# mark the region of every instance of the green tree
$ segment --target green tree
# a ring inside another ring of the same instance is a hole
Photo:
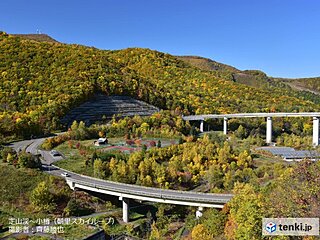
[[[0,155],[3,161],[6,162],[7,162],[7,159],[9,152],[11,155],[12,156],[16,155],[16,152],[10,147],[3,147],[5,148],[1,149],[0,153],[2,154]]]
[[[216,209],[210,209],[206,211],[201,218],[201,221],[204,226],[208,231],[211,236],[215,237],[223,234],[224,230],[224,227],[227,219],[227,215],[223,212]]]
[[[71,131],[76,132],[78,129],[78,124],[76,120],[74,120],[71,126]]]
[[[218,150],[218,162],[222,164],[228,163],[230,161],[231,157],[231,148],[228,142],[227,141],[225,142],[224,143],[223,147]]]
[[[13,164],[14,160],[15,162],[16,155],[12,154],[13,153],[8,153],[7,155],[6,162],[11,163],[9,164]]]
[[[29,168],[40,168],[41,166],[41,162],[38,156],[34,156],[30,153],[22,152],[24,153],[20,153],[18,159],[18,163],[20,167]]]
[[[76,216],[79,211],[80,207],[76,200],[73,198],[71,198],[68,203],[65,209],[64,210],[65,215],[68,216]]]
[[[94,171],[94,176],[98,178],[103,178],[103,164],[102,160],[98,158],[98,159],[95,160],[94,163],[93,167]]]
[[[225,232],[227,239],[261,239],[261,223],[263,214],[262,209],[263,199],[261,194],[256,192],[252,186],[248,184],[239,183],[235,184],[234,191],[235,195],[227,205],[230,209],[230,213],[228,217],[228,221],[225,228]]]
[[[246,151],[241,152],[238,157],[237,160],[237,165],[241,168],[246,168],[252,166],[253,162],[252,158],[248,152],[248,151],[244,150]]]
[[[223,180],[224,174],[222,170],[219,165],[215,164],[214,164],[210,166],[208,171],[206,173],[205,177],[209,183],[211,187],[212,188],[216,188],[214,187],[221,188],[222,188],[223,184]]]
[[[91,163],[93,167],[94,163],[94,162],[98,157],[97,153],[98,152],[94,151],[91,158]]]
[[[88,130],[86,127],[84,122],[82,121],[81,120],[78,126],[77,133],[77,137],[78,135],[79,140],[84,140],[88,138],[89,137]]]
[[[247,135],[246,129],[241,125],[240,125],[236,131],[234,133],[237,138],[244,139]]]
[[[191,127],[189,135],[194,136],[196,136],[197,132],[195,127],[193,124],[192,127]]]
[[[50,212],[55,209],[56,205],[54,201],[54,195],[50,192],[48,184],[44,181],[41,181],[31,193],[30,197],[30,201],[35,208],[40,211],[45,211]]]
[[[157,240],[162,239],[161,236],[160,230],[157,227],[154,221],[151,226],[151,231],[148,239],[151,240]]]
[[[213,238],[212,234],[210,234],[209,230],[202,224],[198,224],[192,229],[192,233],[191,234],[192,240],[212,240]]]
[[[144,143],[142,146],[142,151],[144,154],[147,150],[147,147]]]
[[[264,193],[266,201],[264,205],[264,209],[269,216],[276,217],[318,217],[320,214],[320,180],[319,176],[320,168],[320,161],[314,162],[306,160],[298,163],[295,167],[286,169],[280,176],[276,178],[270,186],[264,189]]]

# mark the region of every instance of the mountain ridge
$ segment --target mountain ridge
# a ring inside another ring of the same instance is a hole
[[[10,35],[23,38],[23,39],[32,40],[40,42],[44,42],[59,43],[59,42],[50,36],[46,34],[10,34]]]
[[[186,62],[194,66],[204,70],[215,71],[231,74],[230,80],[232,79],[233,81],[250,86],[259,88],[263,88],[268,87],[265,85],[272,84],[281,83],[286,85],[294,90],[301,91],[307,91],[313,94],[320,95],[320,77],[300,78],[283,78],[267,76],[267,74],[260,70],[240,70],[232,66],[223,63],[217,62],[211,59],[198,56],[177,56],[177,58]]]
[[[95,93],[100,92],[106,95],[127,95],[146,102],[159,108],[187,114],[231,113],[242,112],[299,111],[314,111],[319,108],[317,104],[309,99],[298,96],[291,96],[288,92],[276,91],[272,89],[259,89],[236,82],[229,78],[233,76],[227,71],[213,71],[203,70],[169,54],[148,49],[136,48],[129,48],[121,50],[104,50],[73,44],[54,44],[46,42],[38,42],[0,32],[0,135],[7,136],[14,134],[22,136],[30,136],[30,133],[37,134],[59,128],[61,118],[72,109],[88,100]],[[251,72],[260,76],[261,72]]]
[[[319,81],[320,77],[314,77],[292,78],[284,78],[268,76],[263,71],[259,70],[240,70],[233,66],[223,63],[216,61],[212,59],[200,56],[190,55],[175,55],[175,57],[201,69],[205,70],[224,71],[228,71],[233,73],[237,73],[240,75],[250,75],[250,72],[254,71],[256,72],[260,72],[266,76],[272,79],[276,79],[280,81],[291,82],[305,80],[315,80]],[[37,41],[44,42],[61,43],[47,34],[10,34],[10,35],[23,38],[24,39]]]

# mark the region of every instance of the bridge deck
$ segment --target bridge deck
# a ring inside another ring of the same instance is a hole
[[[99,189],[104,190],[110,191],[116,196],[121,196],[124,194],[131,195],[133,198],[138,199],[141,197],[145,197],[155,199],[159,199],[191,202],[202,203],[223,204],[228,202],[233,196],[232,194],[217,194],[194,192],[186,191],[170,190],[150,187],[146,187],[137,185],[127,184],[109,181],[101,180],[72,173],[71,177],[67,177],[66,181],[76,183],[76,187],[86,186],[95,189],[99,193]]]
[[[213,114],[195,115],[183,116],[182,118],[185,120],[191,120],[189,121],[196,120],[201,120],[219,118],[246,118],[265,117],[320,117],[320,112],[307,112],[291,113],[287,113],[284,112],[280,113],[246,113],[226,114]]]

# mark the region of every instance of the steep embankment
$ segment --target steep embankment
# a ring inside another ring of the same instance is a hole
[[[214,113],[270,111],[314,111],[320,108],[310,102],[269,90],[263,90],[250,87],[230,81],[227,77],[221,76],[212,71],[202,70],[182,61],[171,55],[147,49],[134,48],[115,51],[106,51],[84,46],[32,41],[0,33],[0,132],[3,137],[15,135],[20,136],[28,136],[59,127],[59,120],[71,109],[87,100],[97,92],[101,92],[107,95],[126,95],[143,100],[162,109],[180,109],[186,113]]]
[[[73,109],[64,116],[61,120],[62,123],[70,127],[74,120],[78,122],[82,121],[87,124],[92,124],[96,122],[101,120],[106,119],[110,120],[114,115],[122,117],[126,117],[128,116],[132,117],[136,115],[143,116],[149,116],[159,111],[159,109],[142,101],[137,100],[127,96],[108,96],[101,94],[96,94],[89,100]]]

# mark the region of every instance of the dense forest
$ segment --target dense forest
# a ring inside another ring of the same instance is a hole
[[[320,161],[314,162],[306,160],[296,163],[287,163],[258,157],[258,152],[252,153],[252,147],[264,144],[264,140],[256,136],[246,136],[242,125],[228,137],[218,133],[205,134],[202,138],[197,139],[190,135],[181,139],[178,144],[163,148],[154,145],[151,149],[138,151],[128,155],[118,152],[106,152],[92,147],[92,143],[87,146],[81,139],[93,139],[88,135],[95,134],[113,136],[121,136],[125,133],[128,142],[136,136],[157,133],[161,125],[166,127],[160,131],[168,136],[179,136],[179,132],[184,132],[191,130],[188,124],[184,125],[180,118],[176,119],[157,114],[146,118],[136,117],[117,120],[113,119],[111,125],[93,125],[88,128],[82,123],[74,122],[68,133],[47,140],[44,144],[50,148],[57,143],[65,142],[63,147],[65,154],[79,152],[77,159],[77,164],[82,166],[79,173],[88,174],[98,178],[153,187],[187,190],[198,190],[217,193],[230,192],[235,194],[231,201],[220,211],[213,209],[205,209],[203,216],[197,221],[194,217],[194,209],[181,210],[181,208],[167,205],[158,206],[157,219],[152,221],[151,230],[144,239],[164,239],[173,238],[172,225],[182,221],[188,235],[177,239],[193,239],[197,240],[214,239],[261,239],[261,217],[317,217],[319,213],[319,177]],[[70,167],[76,163],[69,159],[59,163]],[[285,135],[282,137],[288,143],[296,138]],[[304,141],[300,137],[296,137],[299,142]],[[291,239],[289,236],[280,239]],[[105,229],[107,234],[111,229]]]
[[[221,77],[225,79],[246,85],[252,87],[265,90],[270,90],[276,93],[296,97],[304,100],[308,100],[318,104],[320,103],[320,99],[319,95],[320,89],[320,78],[309,78],[291,79],[270,77],[265,73],[259,70],[244,70],[242,71],[231,66],[211,60],[206,58],[194,56],[178,56],[177,58],[186,62],[201,69],[214,73],[217,77]]]
[[[128,95],[145,101],[165,110],[144,118],[138,116],[119,119],[113,118],[109,124],[85,126],[83,122],[74,122],[67,133],[48,139],[41,147],[48,150],[57,147],[77,154],[77,165],[95,177],[128,183],[164,188],[213,192],[231,192],[236,195],[221,211],[205,208],[203,218],[195,220],[195,209],[174,207],[159,205],[155,218],[151,219],[148,230],[138,236],[150,239],[167,239],[173,236],[172,225],[183,222],[182,227],[193,239],[261,239],[261,217],[319,217],[319,178],[320,162],[302,161],[296,164],[273,161],[252,151],[252,146],[264,145],[265,123],[263,119],[255,119],[251,121],[230,119],[228,136],[212,133],[197,139],[197,129],[188,122],[182,121],[181,114],[252,112],[299,111],[319,111],[318,97],[308,93],[294,91],[284,83],[270,80],[262,71],[241,71],[212,61],[207,66],[197,59],[177,57],[151,50],[135,48],[113,51],[102,50],[78,45],[68,45],[53,41],[35,41],[31,38],[26,39],[1,32],[0,37],[0,142],[18,138],[27,138],[33,135],[41,135],[63,127],[59,120],[74,107],[89,99],[96,93],[111,95]],[[9,203],[0,210],[17,200],[24,208],[54,213],[57,208],[68,215],[78,215],[72,209],[90,208],[93,212],[93,205],[74,206],[75,202],[68,188],[56,179],[47,179],[39,172],[29,168],[40,168],[40,159],[22,151],[19,155],[9,148],[3,148],[0,155],[3,168],[0,174],[5,181],[0,191],[0,201]],[[153,136],[172,137],[179,139],[177,144],[161,148],[161,142],[154,143],[152,148],[135,152],[129,155],[117,152],[104,152],[92,146],[92,138],[105,137],[123,137],[126,144],[141,141],[141,137]],[[292,119],[274,119],[273,131],[278,144],[298,147],[310,145],[312,123],[300,118]],[[71,158],[57,162],[74,167]],[[13,186],[11,180],[17,175],[17,182],[24,185]],[[13,194],[7,194],[8,187],[12,185]],[[102,226],[106,233],[110,233],[108,226]],[[88,196],[84,202],[95,202]],[[43,201],[43,191],[48,201]],[[90,146],[86,145],[86,140],[90,142]]]
[[[88,99],[96,92],[100,92],[110,95],[114,94],[131,96],[145,101],[163,109],[177,110],[184,114],[195,113],[214,113],[288,111],[316,111],[319,107],[312,102],[287,95],[275,91],[258,89],[236,83],[212,71],[206,71],[193,66],[170,55],[147,49],[132,48],[114,51],[100,50],[90,47],[49,42],[41,42],[25,39],[7,34],[2,32],[0,38],[0,133],[2,138],[10,136],[14,138],[42,134],[61,127],[59,119],[71,109]]]

